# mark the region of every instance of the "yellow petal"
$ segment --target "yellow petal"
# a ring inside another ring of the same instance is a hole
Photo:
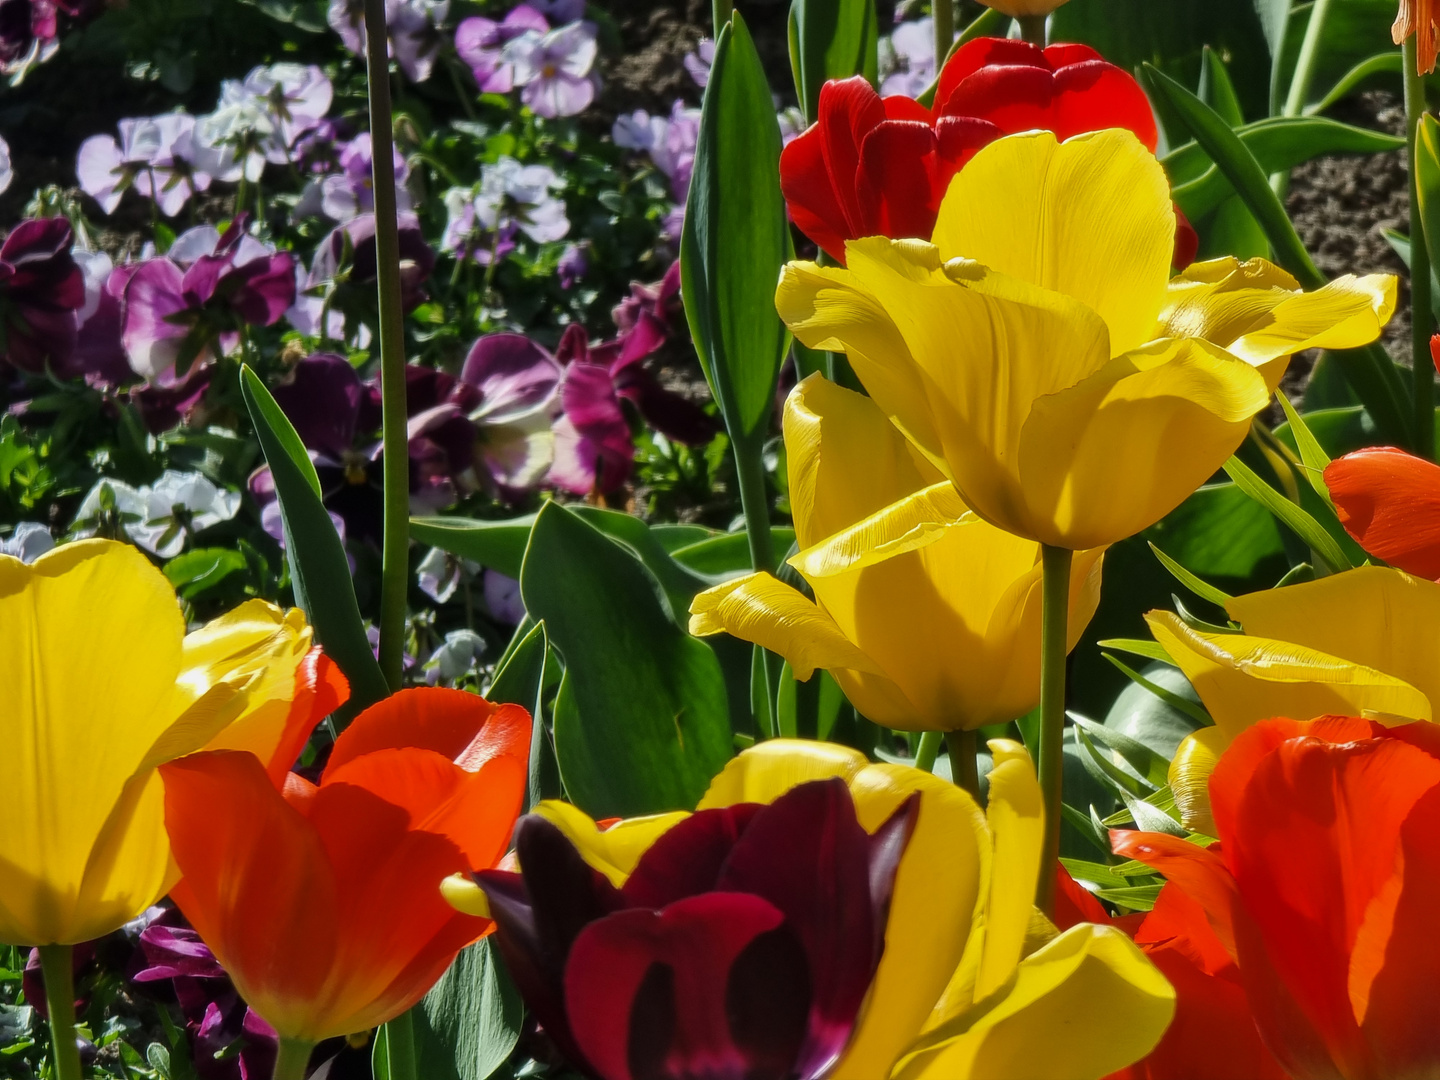
[[[882,1076],[920,1028],[963,953],[985,873],[987,836],[981,810],[964,791],[930,774],[903,765],[868,765],[849,782],[861,825],[873,833],[913,792],[921,793],[920,815],[897,874],[886,933],[885,951],[845,1055],[833,1074],[834,1080],[865,1080]]]
[[[985,523],[971,512],[949,481],[942,482],[908,495],[797,554],[788,562],[808,580],[854,572],[904,554],[916,551],[945,538],[952,529],[985,528]]]
[[[84,541],[59,547],[30,566],[0,556],[0,682],[8,696],[0,716],[9,773],[6,804],[9,816],[0,840],[0,940],[15,943],[70,943],[96,936],[96,913],[116,927],[155,899],[135,900],[130,911],[84,911],[79,905],[84,876],[97,840],[150,747],[175,717],[165,710],[180,664],[184,627],[172,586],[135,548],[107,541]],[[102,892],[134,897],[150,889],[154,862],[143,860],[130,883],[120,880],[127,868],[117,867]]]
[[[1114,360],[1086,382],[1036,402],[1026,425],[1018,460],[1033,538],[1049,544],[1076,549],[1100,547],[1137,533],[1170,512],[1217,470],[1245,438],[1251,417],[1266,407],[1269,399],[1265,381],[1252,367],[1205,342],[1190,340],[1163,340]]]
[[[1204,633],[1193,629],[1171,612],[1148,613],[1146,619],[1155,637],[1190,681],[1218,727],[1231,740],[1257,721],[1278,716],[1304,720],[1327,714],[1361,715],[1369,713],[1429,720],[1431,707],[1425,696],[1405,681],[1377,670],[1296,642],[1243,634]]]
[[[989,779],[989,798],[987,818],[995,849],[986,914],[986,942],[974,990],[976,1000],[986,998],[1010,978],[1022,956],[1037,889],[1044,832],[1043,798],[1029,754],[1021,744],[1004,738],[989,741],[994,763]]]
[[[455,874],[443,880],[440,885],[440,891],[444,899],[454,908],[463,913],[482,918],[490,918],[488,899],[483,891],[467,874]]]
[[[1109,329],[1111,356],[1130,351],[1155,337],[1155,321],[1164,301],[1173,250],[1175,223],[1168,181],[1154,156],[1128,130],[1112,129],[1081,135],[1059,144],[1051,132],[1034,132],[1002,138],[982,149],[954,179],[941,205],[933,240],[945,260],[960,257],[977,261],[997,272],[1076,298],[1100,315]]]
[[[1143,1058],[1155,1047],[1175,1013],[1175,994],[1168,982],[1126,935],[1112,927],[1080,924],[1060,935],[1021,963],[1009,988],[928,1032],[899,1063],[891,1076],[897,1080],[1094,1080]]]
[[[181,875],[171,856],[164,820],[164,786],[159,774],[152,769],[132,775],[95,842],[85,870],[75,908],[75,923],[67,935],[80,941],[102,936],[146,909],[175,885]]]
[[[589,865],[607,876],[615,887],[622,886],[648,848],[664,833],[690,815],[684,811],[626,819],[602,830],[595,822],[576,807],[557,800],[545,800],[537,805],[533,812],[554,824],[570,841]]]
[[[788,397],[784,412],[784,438],[788,467],[790,502],[800,548],[807,548],[896,501],[941,479],[939,471],[917,452],[869,397],[841,387],[815,373],[798,384]]]
[[[858,751],[835,744],[791,739],[771,739],[747,749],[731,760],[713,780],[696,808],[700,810],[746,802],[769,803],[799,784],[838,776],[849,782],[868,765],[867,759]]]
[[[1214,837],[1216,831],[1209,800],[1208,782],[1221,756],[1233,739],[1225,730],[1218,727],[1206,727],[1190,734],[1180,743],[1168,771],[1168,778],[1182,822],[1186,829]]]
[[[1252,634],[1300,643],[1404,681],[1425,695],[1428,709],[1408,700],[1391,707],[1379,702],[1369,707],[1375,712],[1402,717],[1434,719],[1440,696],[1440,584],[1385,567],[1365,566],[1307,583],[1235,597],[1227,606],[1230,614]]]
[[[808,680],[816,668],[848,668],[880,675],[884,672],[839,630],[832,618],[802,594],[767,573],[757,573],[718,585],[697,595],[691,603],[690,632],[698,636],[726,632],[784,656],[791,664],[797,679]]]

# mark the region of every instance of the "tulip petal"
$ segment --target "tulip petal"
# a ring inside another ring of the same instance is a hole
[[[313,1001],[323,992],[338,949],[337,908],[341,898],[317,831],[277,792],[257,757],[240,751],[199,753],[160,767],[165,787],[166,824],[176,862],[186,876],[170,894],[231,977],[244,999],[283,1035],[301,1035]]]
[[[129,867],[117,864],[101,892],[106,898],[82,911],[76,897],[96,841],[153,744],[175,718],[165,709],[180,665],[183,624],[172,587],[144,556],[130,546],[106,541],[82,541],[58,547],[31,565],[0,555],[0,620],[6,647],[0,650],[0,684],[7,694],[3,724],[10,771],[7,826],[0,834],[0,941],[75,943],[105,934],[142,910],[164,889],[164,859],[145,859]]]
[[[798,680],[807,681],[817,668],[846,668],[883,676],[881,668],[846,638],[828,614],[796,590],[765,573],[757,573],[716,586],[697,595],[691,605],[690,633],[700,636],[724,632],[779,653],[790,662]]]
[[[623,886],[641,858],[663,835],[690,816],[687,812],[674,812],[626,819],[601,830],[594,821],[573,805],[555,800],[544,800],[532,812],[556,827],[569,841],[592,868],[602,873],[617,888]]]
[[[994,271],[1075,298],[1100,315],[1109,329],[1110,356],[1129,352],[1155,337],[1155,320],[1164,302],[1176,228],[1168,181],[1155,158],[1129,130],[1111,129],[1080,135],[1061,144],[1051,132],[1032,132],[1003,138],[980,150],[953,182],[941,206],[933,240],[946,260],[959,257],[979,262]],[[999,190],[1007,194],[998,203],[992,195]]]
[[[1156,1045],[1175,1013],[1175,993],[1166,980],[1119,929],[1082,923],[1054,939],[1020,963],[1010,989],[996,1000],[984,1001],[925,1035],[897,1066],[894,1080],[997,1080],[1021,1076],[1041,1080],[1095,1080],[1145,1056]]]
[[[1203,908],[1216,937],[1231,956],[1235,955],[1236,889],[1234,880],[1219,853],[1173,835],[1125,830],[1110,830],[1111,850],[1117,855],[1142,862],[1156,870]]]
[[[1098,547],[1132,535],[1162,518],[1209,478],[1245,439],[1252,416],[1266,407],[1270,398],[1263,379],[1254,369],[1203,341],[1166,339],[1115,359],[1101,371],[1077,385],[1034,403],[1018,447],[1018,469],[1037,540],[1076,549]]]
[[[985,945],[973,993],[976,1000],[987,998],[1010,978],[1021,960],[1039,878],[1044,832],[1044,811],[1042,795],[1029,754],[1022,745],[1009,739],[989,740],[994,765],[989,777],[988,825],[994,840],[994,856],[986,914]]]
[[[326,769],[328,773],[363,755],[386,749],[416,747],[432,750],[472,771],[493,757],[507,755],[528,759],[530,736],[529,713],[515,705],[495,705],[477,695],[464,691],[438,687],[421,687],[401,691],[364,710],[337,739]]]
[[[1386,447],[1360,450],[1329,463],[1323,476],[1339,517],[1346,530],[1366,552],[1409,573],[1433,580],[1440,578],[1440,466],[1400,450]]]
[[[815,1072],[791,1073],[805,1038],[812,986],[804,952],[781,913],[757,895],[712,893],[679,901],[660,912],[641,909],[618,912],[589,925],[577,936],[565,969],[565,1002],[574,1036],[596,1073],[612,1080],[642,1080],[649,1077],[714,1075],[755,1077],[759,1080],[795,1075],[808,1080]]]
[[[1255,722],[1275,716],[1291,716],[1303,719],[1330,714],[1374,714],[1412,718],[1430,718],[1430,704],[1425,695],[1400,678],[1307,645],[1248,634],[1221,634],[1196,631],[1170,612],[1151,612],[1145,617],[1155,637],[1194,686],[1219,729],[1231,740]],[[1311,625],[1299,629],[1300,640],[1332,635],[1336,631]],[[1359,615],[1336,608],[1323,617],[1350,618]],[[1288,592],[1306,586],[1292,586],[1274,593]],[[1373,629],[1393,637],[1388,630]]]
[[[842,530],[791,558],[788,563],[808,579],[850,573],[923,548],[945,538],[951,529],[985,525],[968,509],[950,481],[944,481],[909,495]]]
[[[1217,836],[1217,828],[1212,813],[1209,782],[1218,762],[1231,742],[1232,736],[1217,725],[1199,729],[1182,739],[1168,768],[1167,779],[1172,790],[1181,822],[1187,830],[1209,836]]]
[[[731,760],[713,780],[696,808],[700,810],[746,802],[769,803],[798,785],[814,780],[838,776],[850,783],[869,763],[860,751],[828,743],[787,739],[772,739],[756,745]]]
[[[792,222],[832,258],[843,266],[848,225],[835,189],[836,182],[827,169],[824,153],[824,136],[818,126],[812,126],[783,148],[780,164],[781,187]],[[822,97],[828,88],[822,87]]]
[[[727,860],[755,816],[762,808],[761,804],[743,803],[735,806],[698,811],[659,836],[644,853],[621,889],[631,906],[659,909],[689,897],[716,890]]]
[[[1426,696],[1429,709],[1372,707],[1374,711],[1412,719],[1432,719],[1436,702],[1440,700],[1440,593],[1440,585],[1385,567],[1367,566],[1298,585],[1235,597],[1227,605],[1228,613],[1251,634],[1300,643],[1405,681]],[[1322,712],[1355,714],[1359,710],[1330,708]]]

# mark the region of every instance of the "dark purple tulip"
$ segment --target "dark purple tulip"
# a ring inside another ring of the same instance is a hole
[[[696,813],[659,837],[620,890],[590,867],[555,825],[533,815],[520,820],[515,843],[522,872],[485,871],[477,876],[497,925],[496,941],[526,1003],[555,1045],[580,1069],[603,1080],[644,1077],[648,1080],[815,1080],[826,1075],[845,1048],[883,951],[885,927],[896,870],[918,815],[918,797],[907,800],[872,836],[860,826],[845,782],[834,778],[800,785],[768,805],[744,804]]]
[[[342,266],[347,236],[352,252],[350,281],[361,284],[373,284],[376,280],[375,218],[373,212],[359,215],[335,229],[322,241],[315,254],[310,275],[310,286],[334,279]],[[426,300],[423,284],[433,269],[436,256],[424,239],[416,215],[402,213],[397,217],[401,279],[402,305],[407,312]]]
[[[75,347],[78,331],[76,312],[85,305],[84,273],[71,255],[72,231],[68,221],[62,217],[26,220],[15,227],[0,245],[0,344],[5,358],[18,368],[35,373],[44,372],[47,362],[58,367],[68,362]]]

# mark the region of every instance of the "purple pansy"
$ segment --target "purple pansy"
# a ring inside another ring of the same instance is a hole
[[[419,83],[428,80],[444,37],[439,29],[448,14],[449,0],[386,0],[385,8],[389,42],[389,53],[411,82]],[[365,56],[364,11],[363,0],[330,0],[327,19],[349,51],[358,56]]]
[[[683,62],[686,69],[697,86],[703,89],[708,86],[709,79],[715,53],[715,43],[713,39],[702,38],[698,44],[696,51],[685,56]]]
[[[65,217],[29,219],[16,226],[0,245],[0,355],[16,367],[39,374],[44,371],[48,362],[58,370],[70,362],[76,344],[78,330],[77,313],[86,303],[85,275],[71,254],[72,229]]]
[[[668,116],[653,116],[643,110],[618,118],[612,129],[612,137],[618,146],[648,154],[652,162],[671,182],[671,195],[677,203],[683,204],[687,198],[699,131],[700,111],[677,99]]]
[[[200,144],[195,137],[196,119],[181,111],[147,118],[124,119],[119,122],[120,141],[109,135],[96,135],[85,140],[78,152],[76,170],[81,189],[97,200],[105,214],[113,213],[127,188],[133,187],[140,195],[153,199],[163,214],[172,217],[178,214],[193,195],[208,189],[213,178],[229,179],[232,166],[226,157]]]
[[[340,283],[343,270],[345,282],[363,287],[367,298],[373,303],[376,263],[375,220],[373,212],[358,215],[334,229],[317,247],[311,266],[309,287],[314,288],[328,282]],[[412,310],[425,300],[424,282],[434,267],[435,253],[424,240],[415,214],[402,213],[397,216],[402,303],[406,311]],[[351,260],[346,264],[347,247]]]
[[[338,222],[347,222],[362,213],[374,212],[373,153],[370,134],[365,132],[339,147],[337,162],[341,172],[310,181],[297,208],[298,215],[318,213]],[[397,206],[400,213],[408,212],[412,205],[407,185],[410,173],[408,164],[399,150],[392,150]]]
[[[56,374],[68,378],[89,378],[101,385],[117,386],[134,377],[121,342],[124,288],[135,268],[129,265],[116,268],[109,256],[101,252],[85,252],[72,250],[72,256],[81,268],[85,284],[85,303],[77,312],[78,334],[76,345],[68,362],[55,365]]]
[[[586,245],[572,243],[567,246],[561,256],[556,268],[561,288],[567,290],[571,288],[588,273],[589,265],[586,253]]]
[[[167,256],[146,261],[133,272],[125,288],[122,341],[133,370],[152,382],[167,386],[184,376],[192,364],[234,347],[241,324],[274,325],[295,301],[294,258],[288,253],[274,253],[244,232],[245,215],[239,216],[222,235],[209,226],[190,230],[177,239]]]
[[[526,33],[541,36],[549,31],[550,25],[544,16],[532,6],[521,4],[513,9],[499,22],[481,16],[464,19],[456,29],[455,44],[457,54],[470,68],[481,92],[508,94],[516,85],[514,58],[506,55],[505,46]]]
[[[503,51],[513,64],[515,83],[523,87],[521,99],[536,115],[550,119],[580,114],[593,102],[597,91],[597,79],[591,74],[598,51],[595,25],[579,21],[566,24],[541,36],[524,35],[509,43]]]
[[[473,188],[452,188],[444,194],[448,217],[441,247],[462,259],[471,258],[485,266],[513,249],[516,232],[521,232],[537,243],[553,242],[568,236],[571,227],[564,201],[554,194],[565,186],[562,177],[545,165],[525,165],[506,155],[483,168],[480,183]]]

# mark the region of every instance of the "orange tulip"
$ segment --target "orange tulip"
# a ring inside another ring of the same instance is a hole
[[[1423,76],[1434,70],[1440,46],[1437,42],[1437,30],[1435,0],[1400,0],[1397,17],[1392,27],[1392,39],[1395,44],[1400,45],[1413,34],[1417,39],[1417,73]]]
[[[240,750],[200,753],[164,766],[166,824],[183,881],[170,893],[254,1010],[274,1027],[284,1045],[305,1045],[376,1026],[413,1006],[452,962],[458,951],[490,931],[494,923],[451,909],[439,892],[445,877],[494,867],[506,851],[525,791],[531,720],[526,710],[455,690],[423,688],[403,691],[363,712],[337,740],[318,787],[291,773],[281,794],[270,781],[259,759]]]
[[[1440,577],[1440,466],[1396,448],[1382,447],[1356,451],[1332,462],[1324,469],[1324,479],[1340,519],[1349,534],[1368,553],[1410,574],[1435,580]]]

